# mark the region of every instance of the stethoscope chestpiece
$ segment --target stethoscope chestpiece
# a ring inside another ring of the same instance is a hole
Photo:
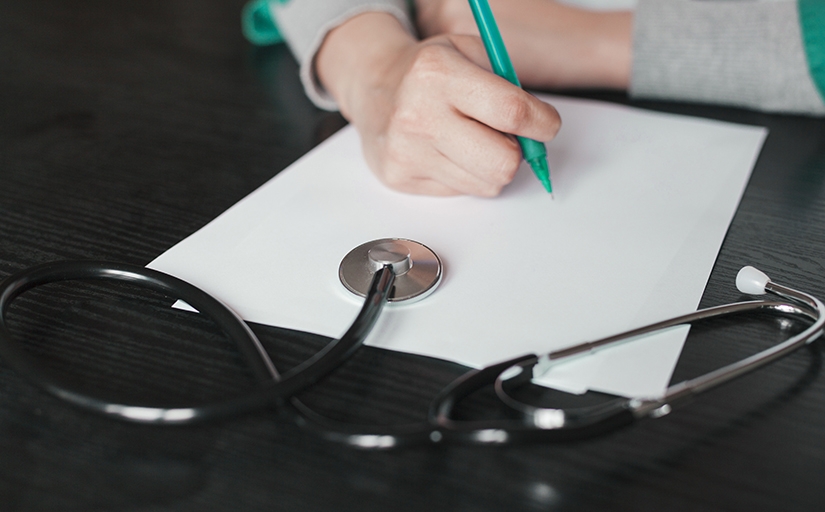
[[[394,302],[420,300],[433,292],[440,282],[443,268],[441,260],[430,248],[416,241],[398,238],[385,238],[364,243],[349,252],[342,261],[339,267],[339,279],[347,290],[361,297],[366,297],[374,274],[386,266],[390,266],[395,274],[394,289],[388,300]]]

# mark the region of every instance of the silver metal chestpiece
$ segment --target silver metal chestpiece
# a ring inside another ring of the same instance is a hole
[[[362,297],[366,297],[374,274],[389,264],[395,274],[394,289],[388,300],[392,302],[419,300],[432,293],[441,281],[443,266],[441,260],[431,249],[416,241],[398,238],[387,238],[368,242],[357,247],[346,255],[339,266],[339,279],[350,292]]]

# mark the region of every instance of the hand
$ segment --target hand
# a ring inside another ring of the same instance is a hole
[[[512,180],[522,160],[520,149],[512,133],[546,142],[554,137],[560,126],[560,119],[555,109],[489,71],[486,54],[479,38],[472,36],[440,36],[421,41],[413,39],[393,16],[382,13],[367,13],[354,18],[329,33],[316,58],[316,71],[322,84],[338,102],[342,113],[359,131],[366,160],[379,179],[392,188],[409,193],[436,195],[470,194],[480,196],[495,196]]]
[[[629,86],[632,52],[632,13],[628,11],[598,12],[560,4],[550,0],[490,0],[490,4],[520,80],[525,87],[542,88],[606,88],[625,89]],[[467,0],[416,0],[417,27],[423,36],[430,37],[441,34],[479,34]]]

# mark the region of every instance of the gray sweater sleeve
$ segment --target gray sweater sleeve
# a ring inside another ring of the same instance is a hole
[[[745,1],[640,0],[634,17],[633,58],[630,92],[633,97],[683,100],[732,105],[766,111],[825,115],[825,105],[811,77],[803,44],[796,1]]]
[[[286,3],[270,1],[270,11],[287,43],[300,63],[300,77],[308,96],[318,107],[328,110],[338,110],[334,100],[320,85],[314,72],[314,58],[328,32],[352,17],[365,12],[386,12],[395,16],[410,33],[415,33],[406,0],[293,0]]]

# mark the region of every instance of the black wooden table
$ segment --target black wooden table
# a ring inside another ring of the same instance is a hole
[[[444,447],[366,453],[326,442],[268,410],[204,427],[156,427],[133,425],[87,414],[46,395],[0,360],[0,510],[468,510],[821,510],[825,501],[825,385],[821,341],[757,373],[704,396],[671,415],[586,442],[504,448]],[[304,97],[296,76],[296,66],[285,47],[253,49],[240,37],[240,0],[86,1],[75,2],[4,0],[0,5],[0,278],[35,264],[63,259],[100,259],[143,265],[239,200],[345,124],[339,115],[315,110]],[[170,298],[131,288],[84,282],[49,286],[24,294],[7,315],[14,333],[43,366],[73,387],[134,404],[190,404],[242,392],[254,383],[237,350],[205,320],[168,309]],[[643,107],[769,127],[770,134],[714,268],[701,305],[740,299],[732,278],[743,263],[758,266],[781,282],[825,297],[825,120],[693,105],[628,102]],[[301,397],[331,417],[347,421],[389,423],[422,420],[432,396],[465,369],[446,362],[364,348],[344,367]],[[673,380],[690,377],[767,346],[800,327],[764,318],[694,327]],[[279,366],[285,370],[310,356],[327,342],[320,337],[263,326],[253,326]],[[501,414],[488,393],[479,393],[457,412],[462,416]],[[623,95],[591,93],[587,96],[628,103]],[[568,400],[557,393],[541,392],[541,399]]]

